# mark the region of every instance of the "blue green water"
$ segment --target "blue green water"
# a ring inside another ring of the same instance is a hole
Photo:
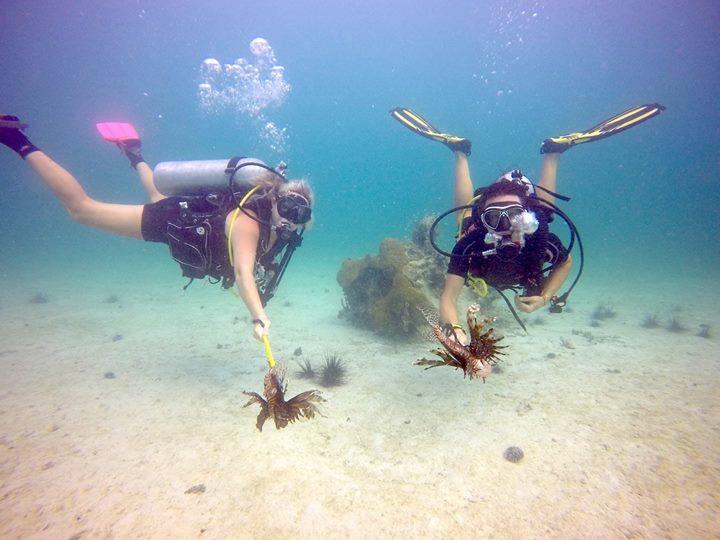
[[[590,268],[650,268],[667,276],[718,272],[718,161],[720,110],[717,105],[720,8],[716,2],[694,2],[681,7],[673,1],[494,2],[375,2],[88,2],[37,1],[1,4],[2,109],[29,121],[31,139],[75,173],[94,197],[116,202],[144,202],[144,194],[118,151],[98,139],[93,123],[104,119],[132,121],[141,131],[148,161],[219,158],[239,153],[289,162],[291,175],[308,177],[317,191],[316,223],[298,260],[336,265],[342,258],[373,252],[382,237],[407,235],[415,218],[451,206],[452,160],[447,149],[410,134],[388,116],[390,107],[401,105],[416,109],[442,128],[473,139],[472,172],[476,185],[487,183],[503,170],[520,167],[533,179],[540,169],[539,143],[546,137],[581,129],[636,104],[656,101],[668,106],[664,115],[612,139],[578,148],[562,157],[558,190],[574,198],[566,208],[583,231]],[[29,265],[89,264],[112,258],[112,266],[151,264],[165,255],[162,247],[136,244],[74,225],[14,155],[4,149],[0,156],[0,198],[5,234],[0,241],[3,257],[16,273]],[[248,42],[259,35],[270,41],[293,89],[283,106],[266,112],[269,119],[288,128],[288,151],[279,156],[260,141],[251,122],[205,117],[198,107],[196,91],[200,61],[212,55],[224,62],[247,54]]]
[[[147,161],[215,159],[241,154],[288,163],[290,176],[306,177],[316,189],[316,219],[269,309],[274,355],[291,366],[289,396],[316,385],[297,376],[293,360],[311,360],[316,370],[327,353],[344,355],[350,384],[326,391],[325,416],[280,430],[255,431],[256,408],[243,409],[244,391],[259,391],[266,366],[262,347],[252,339],[241,304],[218,287],[196,284],[183,294],[184,279],[164,246],[114,236],[76,224],[16,155],[0,148],[0,537],[144,537],[266,538],[383,537],[650,537],[706,538],[718,534],[718,282],[720,278],[720,106],[720,2],[707,0],[516,1],[311,1],[29,0],[0,2],[0,112],[16,114],[29,123],[30,139],[75,174],[93,198],[140,205],[147,198],[125,157],[97,136],[95,121],[131,121],[141,132]],[[502,305],[496,327],[506,336],[507,356],[485,385],[448,370],[421,371],[411,363],[429,352],[426,342],[393,343],[336,317],[343,295],[334,278],[342,259],[374,252],[385,236],[406,237],[418,218],[452,206],[452,156],[446,148],[410,133],[387,114],[395,106],[412,107],[441,128],[473,140],[471,167],[476,187],[515,167],[537,179],[543,138],[583,129],[632,106],[654,101],[668,107],[662,115],[613,138],[575,148],[562,156],[557,189],[573,199],[563,207],[582,230],[587,270],[563,316],[533,313],[523,334]],[[209,57],[233,63],[257,36],[269,40],[293,90],[281,106],[264,111],[265,119],[287,129],[287,150],[279,153],[258,138],[258,123],[243,115],[206,116],[197,102],[200,64]],[[681,317],[686,333],[640,328],[642,316]],[[599,303],[615,306],[617,317],[592,327],[591,314]],[[524,461],[510,464],[502,455],[509,445],[523,447]],[[27,302],[39,290],[50,298],[46,305]],[[711,339],[695,335],[707,323]]]

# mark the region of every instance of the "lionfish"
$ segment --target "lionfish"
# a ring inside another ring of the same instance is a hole
[[[254,403],[258,403],[261,409],[257,417],[256,426],[260,432],[266,420],[272,418],[277,429],[285,428],[288,424],[304,418],[308,419],[313,418],[316,414],[321,415],[317,405],[325,400],[317,389],[300,393],[286,402],[284,396],[287,389],[287,382],[285,381],[286,367],[280,364],[270,369],[264,378],[264,388],[263,393],[266,399],[254,392],[242,392],[252,398],[242,407],[247,407]]]
[[[443,359],[441,360],[423,358],[415,362],[415,365],[426,366],[426,369],[445,365],[463,370],[465,376],[471,379],[481,377],[484,383],[491,372],[493,367],[499,360],[498,356],[504,354],[498,350],[506,347],[496,345],[503,337],[497,338],[493,336],[494,329],[490,327],[487,331],[483,332],[485,326],[495,321],[494,317],[478,319],[477,315],[480,310],[479,304],[472,304],[467,311],[467,323],[470,330],[471,340],[467,346],[460,343],[452,336],[448,336],[440,326],[437,315],[421,310],[431,327],[433,336],[445,349],[434,349],[429,351]]]

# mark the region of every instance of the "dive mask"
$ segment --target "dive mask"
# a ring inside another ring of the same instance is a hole
[[[480,217],[483,224],[487,228],[493,231],[508,231],[516,220],[525,212],[525,208],[521,205],[517,203],[509,204],[497,204],[489,205],[483,212]]]
[[[279,215],[297,225],[302,225],[308,222],[312,216],[312,212],[311,208],[305,199],[297,195],[290,194],[286,194],[279,197],[277,201],[277,210]]]

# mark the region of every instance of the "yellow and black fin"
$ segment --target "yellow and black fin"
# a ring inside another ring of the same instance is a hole
[[[603,121],[583,132],[572,133],[562,136],[545,139],[541,147],[541,153],[561,153],[575,145],[598,140],[614,135],[641,123],[659,114],[666,108],[658,103],[653,103],[634,107]]]
[[[467,155],[471,154],[471,142],[470,140],[442,132],[434,127],[426,120],[418,114],[407,108],[398,107],[391,110],[390,114],[404,126],[414,132],[424,137],[440,142],[444,144],[454,151],[459,151]]]

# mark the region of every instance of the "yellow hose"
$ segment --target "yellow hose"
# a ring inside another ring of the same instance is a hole
[[[233,264],[232,235],[234,225],[237,218],[241,209],[247,201],[261,186],[259,185],[251,189],[242,199],[237,208],[233,212],[228,230],[227,241],[228,259],[231,265]]]
[[[231,218],[227,239],[227,244],[228,256],[231,266],[233,263],[232,236],[233,227],[241,209],[247,201],[261,186],[259,184],[249,191],[242,199],[238,206],[234,211]],[[267,335],[263,335],[262,339],[266,356],[270,369],[274,368],[275,362]],[[235,296],[239,296],[237,292]]]

